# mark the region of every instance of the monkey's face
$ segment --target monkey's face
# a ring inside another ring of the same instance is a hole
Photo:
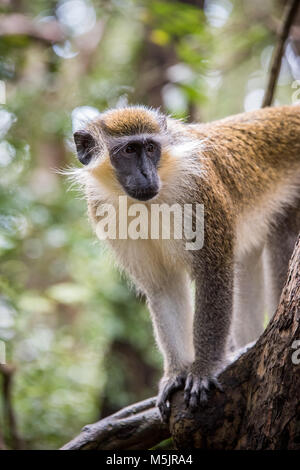
[[[161,144],[152,137],[142,137],[136,136],[135,138],[131,137],[124,138],[116,141],[109,151],[111,163],[115,170],[117,178],[126,193],[133,198],[142,201],[150,200],[158,194],[160,186],[160,180],[158,174],[157,169],[161,154]]]
[[[165,152],[161,148],[165,146],[167,125],[166,117],[158,112],[141,107],[130,107],[121,109],[109,110],[88,125],[85,130],[80,130],[74,133],[74,139],[76,146],[78,158],[81,163],[88,166],[87,170],[91,172],[105,189],[110,189],[113,195],[120,186],[126,194],[135,199],[142,201],[147,201],[155,197],[159,192],[161,185],[158,169],[162,173]]]
[[[151,135],[135,135],[137,136],[116,137],[105,139],[105,145],[108,150],[110,162],[115,172],[116,177],[126,194],[137,200],[144,201],[150,200],[158,194],[160,187],[160,181],[157,170],[161,155],[161,143]],[[79,131],[74,134],[78,158],[82,164],[87,165],[91,162],[97,160],[97,142],[89,132],[85,131]]]

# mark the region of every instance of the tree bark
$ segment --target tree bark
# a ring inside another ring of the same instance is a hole
[[[155,398],[130,406],[107,418],[83,429],[82,433],[63,447],[64,450],[85,449],[119,450],[148,449],[171,435],[177,449],[249,449],[253,450],[272,449],[300,449],[300,238],[299,236],[290,264],[286,284],[283,290],[278,308],[269,325],[257,343],[246,352],[241,354],[220,376],[224,391],[211,390],[208,402],[200,406],[197,412],[193,414],[187,410],[184,404],[182,392],[176,393],[172,400],[172,410],[169,428],[160,421],[158,412],[155,406]]]
[[[170,436],[168,426],[161,422],[158,410],[155,406],[156,397],[153,397],[125,408],[114,414],[98,422],[84,427],[81,433],[70,442],[63,446],[61,450],[135,450],[148,449]]]

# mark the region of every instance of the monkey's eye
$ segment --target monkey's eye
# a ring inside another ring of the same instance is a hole
[[[136,151],[135,146],[131,145],[127,145],[125,149],[125,152],[129,154],[134,153]]]
[[[147,152],[151,152],[150,153],[154,151],[155,149],[153,144],[151,143],[149,143],[146,148]]]

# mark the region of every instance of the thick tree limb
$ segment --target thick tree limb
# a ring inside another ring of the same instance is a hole
[[[266,107],[271,105],[272,103],[275,88],[280,70],[281,62],[285,44],[287,38],[294,18],[298,8],[299,4],[299,0],[291,0],[287,3],[281,28],[279,34],[278,41],[273,53],[271,64],[271,68],[268,83],[263,101],[262,107]]]
[[[300,340],[300,236],[291,259],[287,283],[283,290],[279,306],[269,325],[257,343],[228,367],[219,377],[225,391],[212,390],[207,403],[201,406],[194,415],[185,408],[182,392],[177,392],[172,401],[172,411],[169,430],[167,426],[161,423],[155,404],[156,397],[130,406],[94,424],[85,427],[80,435],[64,446],[63,450],[87,449],[118,450],[149,449],[171,434],[178,449],[204,448],[215,449],[300,449],[300,364],[293,363],[294,345],[296,340]]]
[[[120,450],[124,449],[128,450],[147,449],[153,446],[166,438],[170,435],[167,425],[161,423],[159,413],[155,406],[156,397],[154,397],[127,407],[112,415],[96,423],[84,427],[81,433],[74,439],[63,447],[62,450],[89,450],[93,449],[110,450],[116,449]]]

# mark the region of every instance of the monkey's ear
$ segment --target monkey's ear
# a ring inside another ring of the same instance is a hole
[[[78,158],[82,164],[86,165],[90,162],[94,155],[94,151],[96,147],[96,141],[92,135],[88,132],[84,130],[80,130],[75,132],[73,136],[75,141]]]

